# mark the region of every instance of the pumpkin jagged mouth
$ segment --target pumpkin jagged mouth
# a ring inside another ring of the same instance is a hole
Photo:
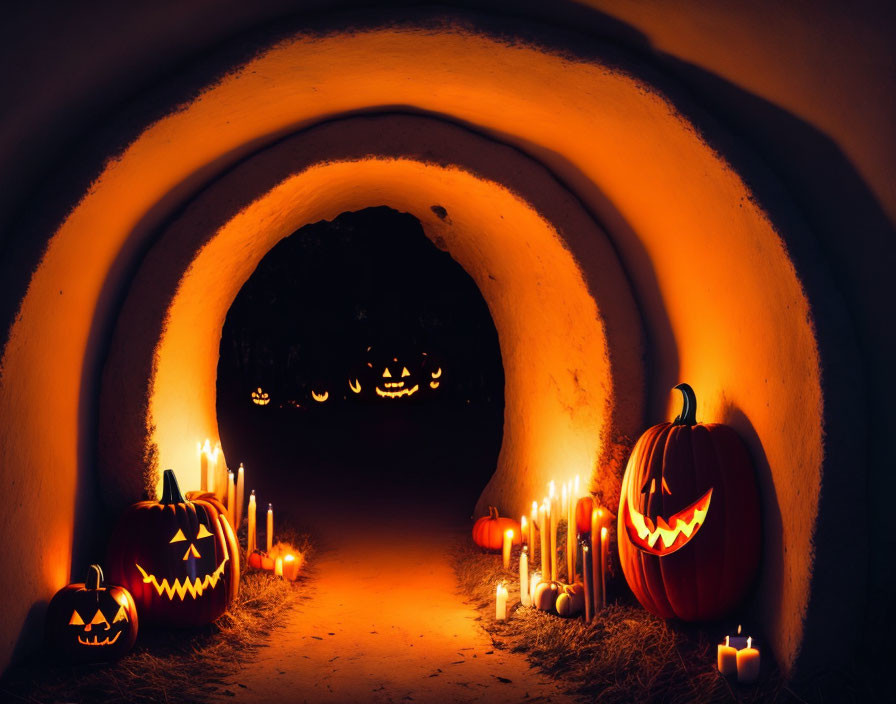
[[[79,635],[78,638],[78,642],[83,645],[94,646],[104,646],[114,644],[122,633],[122,631],[118,631],[111,639],[107,636],[104,640],[100,641],[98,636],[94,636],[92,641],[88,635],[85,639]]]
[[[661,556],[670,554],[681,548],[694,537],[704,522],[707,514],[713,490],[711,487],[700,499],[681,511],[675,514],[667,521],[659,515],[654,521],[641,513],[631,505],[631,496],[626,503],[627,507],[625,524],[630,541],[645,553]]]
[[[405,396],[411,396],[419,390],[419,385],[416,384],[412,387],[408,388],[404,388],[404,382],[388,382],[383,385],[389,388],[399,387],[397,390],[386,390],[379,387],[375,387],[376,394],[384,398],[395,398]]]
[[[193,599],[201,596],[205,590],[214,588],[222,574],[229,556],[225,556],[221,563],[213,573],[193,579],[185,578],[182,582],[179,578],[170,583],[166,577],[160,584],[155,575],[150,575],[138,564],[134,563],[143,576],[143,582],[152,584],[159,596],[166,594],[171,601],[176,594],[183,601],[188,592]]]

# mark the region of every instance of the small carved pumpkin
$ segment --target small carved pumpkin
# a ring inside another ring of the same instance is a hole
[[[558,614],[563,617],[572,617],[584,611],[585,601],[584,585],[581,583],[575,583],[570,585],[563,585],[561,592],[557,597],[555,607]]]
[[[563,585],[558,582],[549,581],[539,583],[533,596],[533,605],[540,610],[550,612],[555,610],[557,600],[562,592]]]
[[[142,621],[179,626],[191,626],[209,623],[221,615],[236,596],[239,584],[239,553],[235,535],[229,523],[216,504],[204,499],[186,500],[181,493],[173,471],[165,469],[162,500],[138,502],[127,509],[119,521],[110,543],[108,564],[111,579],[126,586],[133,595]]]
[[[503,546],[504,535],[507,530],[513,530],[513,545],[519,545],[521,541],[521,531],[519,523],[512,519],[499,517],[496,507],[489,507],[489,515],[479,518],[474,525],[472,535],[474,542],[479,546],[487,550],[496,551],[502,550]]]
[[[618,543],[621,565],[628,584],[643,606],[658,616],[693,621],[711,620],[722,617],[742,600],[756,573],[760,552],[759,494],[753,468],[745,445],[733,429],[722,424],[697,424],[696,419],[696,395],[686,383],[675,387],[683,396],[683,410],[673,423],[662,423],[645,431],[634,447],[623,478],[618,517]]]
[[[99,662],[117,659],[129,651],[136,640],[138,629],[138,617],[134,599],[125,587],[103,585],[103,574],[99,565],[90,565],[84,583],[71,584],[58,591],[49,604],[46,619],[46,636],[49,646],[73,662]]]
[[[268,393],[263,391],[261,387],[257,387],[257,389],[251,392],[251,397],[253,404],[261,406],[267,406],[270,402],[270,397]]]

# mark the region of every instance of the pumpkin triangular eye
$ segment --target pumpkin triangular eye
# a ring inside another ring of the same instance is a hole
[[[100,610],[98,609],[95,614],[91,621],[91,625],[98,625],[103,624],[108,628],[109,625],[107,620]]]
[[[187,540],[182,530],[180,528],[177,532],[169,542],[172,543],[178,542]]]
[[[213,535],[207,528],[204,524],[200,524],[199,529],[197,535],[197,539],[208,537],[210,537]]]
[[[69,623],[69,625],[73,625],[80,626],[84,625],[84,621],[77,611],[75,610],[73,613]]]
[[[403,366],[401,376],[403,378],[411,375],[410,374],[410,373],[405,366],[404,368]]]
[[[123,605],[120,605],[119,609],[116,614],[113,620],[113,623],[117,623],[120,621],[128,621],[127,613]]]
[[[384,377],[382,378],[391,378],[392,376],[390,371],[387,366],[384,371],[382,376]]]

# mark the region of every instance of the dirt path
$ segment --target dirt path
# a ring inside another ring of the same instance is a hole
[[[478,613],[464,604],[445,553],[457,533],[437,533],[419,526],[377,524],[359,539],[355,530],[340,533],[316,560],[316,581],[312,598],[291,613],[285,628],[277,631],[258,657],[247,663],[228,685],[238,702],[572,702],[558,692],[556,684],[530,667],[524,656],[494,649],[488,636],[477,624]]]

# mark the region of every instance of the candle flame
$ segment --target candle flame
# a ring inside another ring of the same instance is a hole
[[[578,496],[580,491],[580,476],[576,474],[574,481],[574,487],[575,495]]]
[[[508,529],[505,534],[508,539],[512,539],[514,535],[514,530],[512,529]]]
[[[741,633],[741,626],[739,623],[737,630],[737,634],[740,635]]]
[[[537,513],[538,509],[538,502],[536,501],[532,501],[532,511],[533,513]]]
[[[549,483],[549,498],[553,499],[556,493],[555,483],[553,479]]]
[[[291,554],[287,554],[284,558],[285,563],[286,562],[291,562],[295,560],[295,557]]]
[[[521,529],[524,533],[525,532],[527,525],[527,519],[525,515],[524,514],[521,518]]]
[[[602,527],[601,530],[601,539],[602,541],[607,539],[608,532],[606,527]]]
[[[749,637],[747,639],[747,647],[748,649],[752,647],[752,639],[753,638]]]
[[[726,647],[730,647],[730,636],[726,635],[725,641],[725,645]]]

